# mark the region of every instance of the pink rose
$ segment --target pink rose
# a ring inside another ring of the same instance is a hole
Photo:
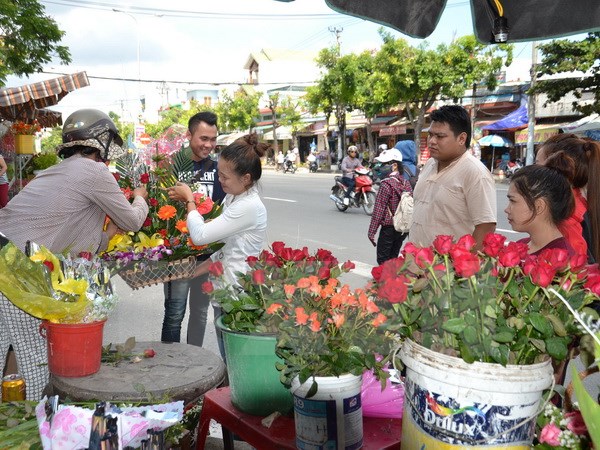
[[[560,442],[559,438],[561,431],[555,424],[547,424],[542,430],[540,434],[539,439],[540,443],[546,443],[552,446],[560,446]]]
[[[202,291],[207,294],[209,294],[213,292],[214,291],[214,287],[212,283],[213,282],[207,281],[203,283],[202,284]]]
[[[453,243],[452,240],[452,236],[448,235],[438,235],[434,240],[432,245],[439,254],[444,255],[448,253],[452,247]]]

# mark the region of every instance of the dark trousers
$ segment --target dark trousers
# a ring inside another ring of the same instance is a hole
[[[345,197],[349,198],[351,193],[354,190],[356,183],[354,178],[344,177],[342,177],[341,182],[346,186],[346,190]]]
[[[377,263],[380,265],[387,260],[395,258],[399,256],[401,246],[408,233],[403,233],[396,231],[394,227],[390,225],[391,226],[382,226],[379,233],[376,249],[377,255]]]

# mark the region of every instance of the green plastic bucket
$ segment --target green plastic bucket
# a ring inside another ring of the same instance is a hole
[[[275,355],[276,335],[272,334],[250,333],[237,332],[224,327],[220,317],[214,322],[222,333],[225,351],[232,404],[241,411],[253,415],[266,416],[276,411],[289,416],[293,410],[293,399],[290,391],[281,384],[279,372],[274,365],[282,360]]]

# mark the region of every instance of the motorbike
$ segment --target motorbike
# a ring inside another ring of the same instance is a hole
[[[313,161],[309,163],[309,172],[314,173],[316,173],[318,169],[318,165],[316,161]]]
[[[332,193],[329,198],[334,201],[336,206],[339,211],[343,212],[352,207],[362,207],[365,213],[370,216],[373,212],[376,197],[376,193],[373,188],[373,181],[370,175],[370,170],[364,167],[359,167],[354,170],[355,175],[355,187],[350,196],[350,203],[346,206],[343,201],[346,193],[346,188],[342,181],[342,176],[335,176],[335,184],[332,188]]]
[[[293,174],[294,174],[296,170],[296,166],[294,162],[290,160],[285,160],[283,166],[283,173],[289,172]]]

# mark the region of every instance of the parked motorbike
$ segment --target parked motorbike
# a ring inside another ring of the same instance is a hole
[[[287,160],[284,162],[283,173],[289,172],[293,174],[296,170],[296,166],[294,162],[290,160]]]
[[[373,180],[369,174],[370,170],[363,167],[359,167],[354,171],[356,175],[355,180],[356,184],[354,190],[350,196],[350,203],[346,206],[343,201],[346,193],[346,188],[342,181],[342,176],[335,176],[335,184],[332,188],[332,193],[329,198],[334,201],[336,206],[339,211],[344,212],[350,207],[362,207],[367,215],[372,215],[376,197],[376,193],[373,188]]]
[[[313,161],[309,163],[309,172],[314,173],[316,173],[318,169],[318,165],[316,161]]]

